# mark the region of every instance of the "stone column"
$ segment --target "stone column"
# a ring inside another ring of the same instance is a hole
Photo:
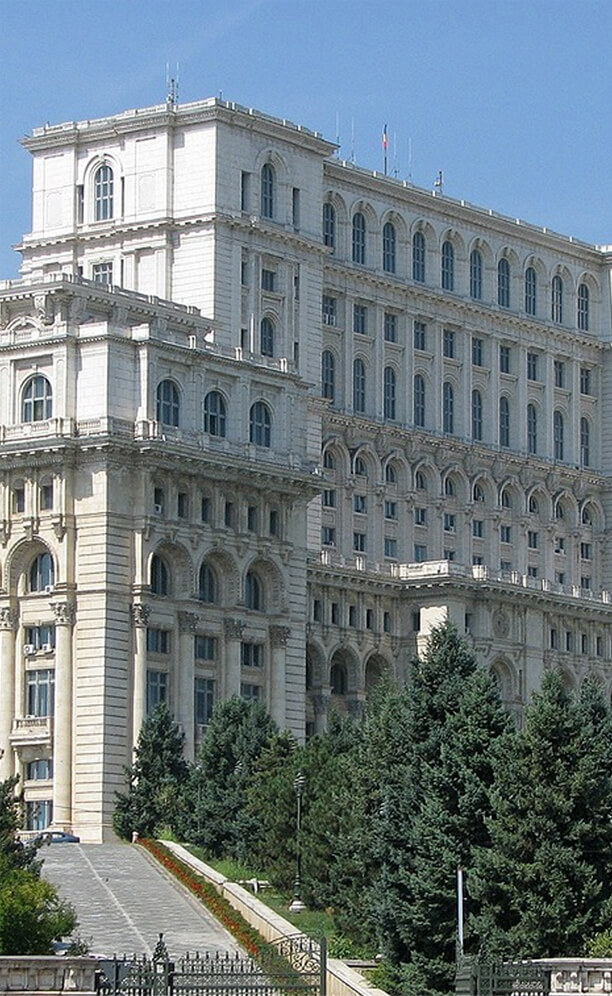
[[[185,755],[188,760],[193,760],[195,755],[194,714],[194,688],[195,666],[194,639],[198,618],[195,612],[179,611],[178,616],[180,633],[179,637],[178,674],[177,720],[182,727],[185,735]]]
[[[225,618],[224,623],[225,645],[225,669],[223,679],[223,697],[228,698],[234,695],[240,696],[241,676],[241,639],[245,624],[236,618]]]
[[[9,607],[1,607],[0,612],[0,779],[5,780],[13,775],[13,752],[10,746],[9,741],[15,709],[15,630],[17,622],[17,614]]]
[[[53,742],[53,762],[54,768],[53,791],[53,824],[58,827],[70,828],[72,820],[72,725],[73,715],[72,674],[72,632],[75,619],[75,608],[73,602],[57,602],[50,603],[55,616],[56,637],[55,660],[55,696]]]
[[[331,690],[329,686],[325,686],[322,690],[320,694],[316,694],[312,697],[312,701],[314,710],[314,730],[315,734],[320,734],[326,732],[327,726],[327,720]]]
[[[272,625],[269,630],[271,653],[270,682],[270,713],[280,729],[284,729],[286,722],[286,646],[291,630],[286,626]]]
[[[146,668],[147,662],[146,639],[146,630],[152,607],[143,603],[136,603],[131,606],[132,619],[135,631],[134,648],[133,691],[133,707],[132,744],[134,749],[137,745],[139,734],[145,717],[146,707]]]

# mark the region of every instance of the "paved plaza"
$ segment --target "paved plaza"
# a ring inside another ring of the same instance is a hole
[[[236,950],[237,946],[230,934],[189,894],[156,866],[141,848],[126,844],[57,844],[41,848],[40,854],[44,859],[43,876],[57,887],[62,897],[75,905],[79,922],[78,935],[89,942],[92,953],[110,956],[114,954],[152,954],[159,934],[163,931],[170,957],[176,957],[188,951]]]

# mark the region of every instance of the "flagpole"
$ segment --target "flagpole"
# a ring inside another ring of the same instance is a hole
[[[384,175],[387,176],[388,168],[387,154],[388,146],[387,125],[385,124],[383,129],[382,140],[383,149],[384,157]]]

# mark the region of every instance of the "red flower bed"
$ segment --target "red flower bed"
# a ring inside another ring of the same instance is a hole
[[[246,952],[259,961],[265,956],[273,955],[273,949],[261,936],[231,905],[224,897],[219,895],[214,887],[190,867],[179,859],[161,843],[153,839],[139,838],[138,843],[147,849],[157,861],[194,894],[206,907],[229,931]]]

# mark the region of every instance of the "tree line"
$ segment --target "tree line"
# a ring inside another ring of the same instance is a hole
[[[335,715],[326,731],[300,746],[289,732],[279,731],[261,706],[235,698],[218,704],[194,764],[183,760],[183,738],[165,706],[159,707],[143,727],[126,791],[118,796],[114,828],[126,838],[135,830],[149,836],[164,824],[179,838],[200,845],[211,858],[232,857],[259,871],[281,890],[291,891],[296,869],[296,775],[305,776],[301,841],[302,895],[310,907],[331,910],[342,934],[382,954],[389,969],[389,985],[406,994],[435,994],[452,992],[457,940],[457,868],[465,871],[465,952],[520,958],[586,954],[590,940],[612,925],[612,717],[597,680],[586,678],[577,697],[567,692],[559,672],[550,669],[519,724],[503,709],[496,684],[450,623],[433,630],[426,652],[413,662],[407,687],[381,684],[360,721]]]

